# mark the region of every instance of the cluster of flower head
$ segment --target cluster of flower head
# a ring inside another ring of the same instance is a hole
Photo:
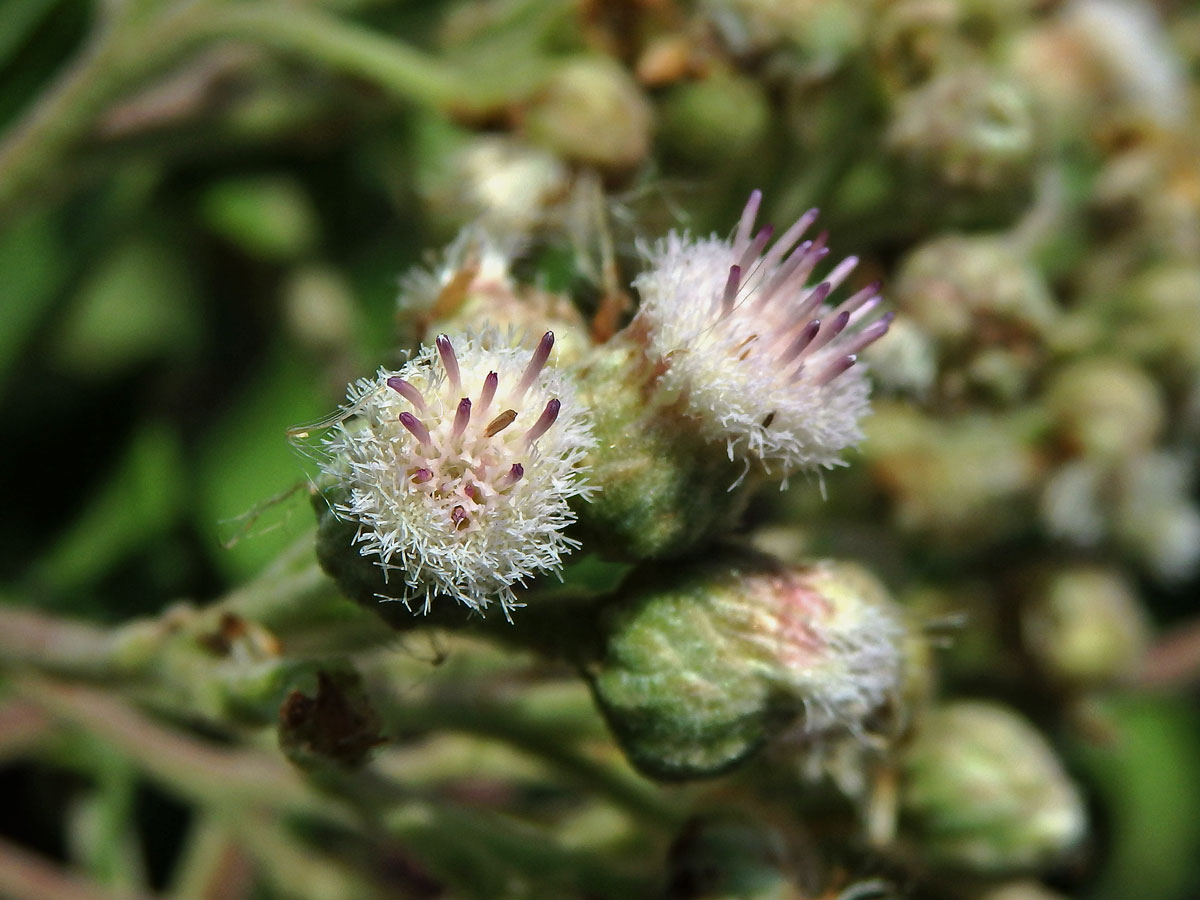
[[[769,226],[753,232],[762,194],[752,193],[731,242],[717,238],[695,239],[673,232],[647,252],[652,266],[635,281],[642,301],[639,314],[648,327],[651,349],[665,364],[661,385],[679,395],[710,438],[727,443],[730,458],[741,457],[786,474],[801,469],[839,465],[841,451],[861,439],[859,420],[867,412],[869,389],[856,355],[887,332],[892,314],[879,315],[878,284],[869,285],[835,306],[827,299],[858,264],[854,256],[841,261],[819,284],[808,284],[815,267],[827,256],[826,235],[799,242],[818,214],[809,210],[768,249],[774,230]]]
[[[476,610],[496,599],[506,611],[517,602],[512,587],[541,572],[555,570],[574,544],[562,531],[574,519],[567,500],[588,491],[580,468],[591,439],[588,423],[565,377],[546,365],[553,346],[553,335],[547,331],[531,354],[494,330],[452,340],[444,334],[396,373],[385,370],[350,387],[348,396],[351,415],[328,436],[326,471],[350,488],[337,511],[356,522],[361,553],[375,556],[389,577],[398,575],[406,585],[405,598],[427,610],[435,596],[450,596]]]
[[[576,400],[569,373],[547,365],[554,339],[548,331],[531,355],[493,329],[454,340],[442,335],[398,372],[383,371],[349,389],[349,415],[327,440],[326,474],[340,482],[348,496],[336,510],[357,524],[359,550],[404,583],[403,599],[427,609],[436,596],[449,596],[477,610],[497,600],[506,611],[517,602],[514,588],[540,572],[555,571],[575,543],[562,532],[575,519],[567,500],[588,493],[583,464],[591,446],[588,412]],[[871,285],[833,307],[827,300],[857,263],[847,258],[815,286],[807,283],[826,254],[825,236],[799,242],[817,214],[808,212],[771,246],[771,227],[753,231],[762,195],[753,192],[732,240],[687,238],[674,232],[648,253],[650,266],[634,283],[643,298],[635,332],[647,335],[661,390],[681,400],[704,440],[726,444],[728,455],[781,474],[838,464],[840,451],[860,438],[858,421],[866,411],[869,388],[855,355],[887,332],[891,315],[879,315],[878,285]],[[463,279],[482,285],[509,285],[509,255],[485,235],[471,231],[452,246],[440,271],[408,279],[406,293],[433,307]]]

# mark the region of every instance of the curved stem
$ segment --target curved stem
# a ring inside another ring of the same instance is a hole
[[[534,87],[529,77],[468,79],[441,60],[371,30],[315,9],[275,2],[230,3],[226,0],[182,0],[161,11],[114,17],[95,30],[81,56],[68,67],[0,143],[0,222],[13,213],[30,194],[43,190],[64,158],[88,133],[104,110],[153,72],[182,59],[183,55],[213,40],[234,39],[279,50],[372,83],[391,97],[441,108],[466,111],[489,108],[525,95]]]
[[[368,29],[314,9],[273,3],[228,6],[202,26],[200,33],[215,37],[234,37],[320,62],[332,69],[364,78],[394,97],[442,108],[468,104],[471,88],[440,60]]]

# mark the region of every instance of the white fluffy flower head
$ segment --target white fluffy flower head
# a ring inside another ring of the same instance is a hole
[[[429,266],[417,266],[401,279],[399,311],[404,316],[436,314],[440,304],[447,295],[461,295],[469,290],[489,294],[511,294],[514,288],[510,267],[522,244],[519,239],[502,240],[481,226],[473,225],[462,229],[436,262]]]
[[[332,456],[323,468],[349,488],[348,497],[336,510],[358,523],[357,541],[364,556],[374,555],[389,578],[399,576],[407,586],[402,599],[427,611],[434,597],[449,596],[478,611],[497,600],[506,613],[517,604],[513,588],[535,574],[559,569],[562,557],[577,544],[562,532],[574,518],[567,499],[589,492],[580,466],[592,439],[589,423],[566,377],[546,364],[555,340],[548,331],[531,354],[493,330],[454,339],[441,335],[397,372],[381,370],[375,379],[362,379],[347,392],[353,417],[340,424],[325,443]]]
[[[807,284],[815,267],[827,254],[825,235],[799,242],[818,215],[814,209],[805,214],[768,249],[773,232],[769,225],[753,233],[762,194],[753,191],[732,240],[696,239],[673,232],[647,252],[652,266],[635,281],[642,300],[639,316],[647,326],[651,351],[664,362],[662,387],[677,393],[711,439],[726,441],[731,459],[739,456],[783,472],[839,465],[841,451],[862,439],[859,420],[868,410],[869,385],[857,360],[859,351],[886,334],[892,314],[879,315],[878,283],[868,286],[836,305],[827,299],[858,263],[854,256],[840,262],[819,284]]]

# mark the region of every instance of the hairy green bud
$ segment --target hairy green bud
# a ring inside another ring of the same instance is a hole
[[[1045,360],[1047,339],[1060,316],[1043,277],[1011,240],[995,236],[970,236],[950,234],[923,244],[904,259],[892,291],[906,318],[927,334],[937,359],[941,392],[955,398],[965,393],[981,394],[988,399],[1016,400],[1023,396]]]
[[[955,702],[930,711],[903,758],[900,794],[901,830],[913,838],[921,856],[942,867],[994,874],[1040,869],[1055,862],[1079,843],[1086,831],[1086,816],[1082,798],[1045,739],[1025,720],[1004,706],[981,702]]]
[[[1042,578],[1021,611],[1021,625],[1024,647],[1042,669],[1058,682],[1082,688],[1106,685],[1130,677],[1139,666],[1149,643],[1149,624],[1134,587],[1118,570],[1097,566],[1076,566],[1053,572]]]
[[[1156,383],[1138,367],[1117,358],[1089,357],[1056,371],[1046,393],[1046,404],[1062,441],[1074,453],[1102,462],[1135,457],[1152,448],[1165,425],[1166,413],[1164,401]]]
[[[634,587],[623,603],[612,610],[602,660],[588,673],[598,701],[631,761],[646,774],[668,780],[715,775],[736,765],[781,731],[799,731],[818,740],[825,734],[860,733],[867,718],[898,694],[903,674],[904,623],[882,586],[864,570],[846,563],[823,562],[804,568],[790,568],[768,558],[726,551],[721,557],[656,574]]]
[[[709,442],[697,433],[696,424],[673,405],[663,405],[645,386],[648,365],[640,345],[618,338],[590,359],[579,371],[580,398],[592,412],[595,444],[587,459],[592,481],[601,489],[574,507],[586,545],[615,557],[634,560],[678,556],[727,529],[745,509],[751,485],[745,481],[735,488],[744,473],[743,465],[729,460],[724,447]]]
[[[920,180],[942,209],[974,220],[986,213],[995,218],[989,207],[1003,205],[1005,214],[1016,210],[1031,192],[1041,147],[1039,131],[1029,97],[1018,83],[984,67],[948,68],[897,98],[886,138],[887,147],[910,176]]]

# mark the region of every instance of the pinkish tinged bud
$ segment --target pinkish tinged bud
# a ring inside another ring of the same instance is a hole
[[[877,317],[877,284],[832,307],[825,301],[858,264],[853,256],[840,263],[816,286],[809,285],[815,268],[826,253],[823,234],[814,242],[798,243],[817,215],[808,211],[768,250],[773,231],[769,225],[753,232],[762,196],[755,190],[748,201],[732,241],[696,239],[673,233],[647,252],[652,266],[635,281],[643,302],[637,318],[648,334],[649,352],[663,364],[660,386],[682,398],[686,412],[697,419],[706,438],[726,443],[731,458],[740,457],[786,475],[792,471],[839,465],[841,451],[860,440],[859,419],[867,412],[869,387],[856,355],[887,332],[891,316]]]
[[[825,562],[802,568],[789,568],[768,558],[728,553],[715,559],[673,569],[633,588],[625,603],[615,608],[603,661],[591,674],[595,693],[611,725],[634,764],[650,775],[670,779],[702,777],[729,769],[777,734],[798,732],[818,742],[829,736],[862,735],[866,719],[900,694],[904,675],[907,631],[900,612],[877,581],[853,565]]]

